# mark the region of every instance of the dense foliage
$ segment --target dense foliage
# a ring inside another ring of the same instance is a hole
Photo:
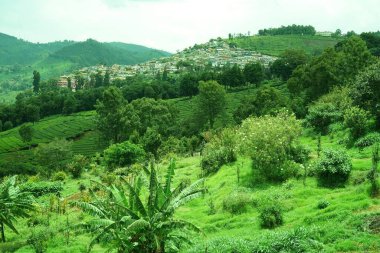
[[[314,27],[309,25],[307,26],[301,25],[297,25],[293,24],[293,25],[286,26],[282,26],[279,28],[272,28],[259,30],[258,34],[263,36],[264,35],[285,35],[289,34],[308,35],[315,35],[316,31]]]
[[[291,154],[291,148],[295,143],[300,135],[301,128],[300,123],[295,117],[295,116],[283,111],[276,116],[265,116],[257,118],[253,117],[244,120],[239,131],[239,145],[242,153],[251,156],[253,168],[258,174],[260,176],[266,179],[276,181],[282,181],[297,174],[299,166],[293,162]]]
[[[352,163],[350,157],[344,151],[338,150],[324,150],[321,157],[317,161],[315,165],[315,169],[318,177],[318,179],[321,185],[334,187],[337,186],[341,186],[345,184],[349,177],[352,169]]]

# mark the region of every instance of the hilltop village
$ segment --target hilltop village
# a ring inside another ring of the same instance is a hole
[[[221,39],[211,40],[207,43],[200,45],[196,45],[190,48],[186,49],[171,56],[152,60],[140,64],[132,65],[119,65],[115,64],[111,66],[100,65],[87,67],[82,68],[75,72],[70,74],[61,76],[59,80],[58,85],[62,87],[67,87],[70,81],[71,87],[75,89],[76,83],[76,79],[79,77],[89,80],[93,76],[99,73],[104,76],[108,71],[111,81],[118,79],[123,80],[128,77],[132,77],[140,74],[153,76],[165,72],[172,74],[179,74],[187,71],[190,69],[202,69],[207,67],[220,68],[228,64],[232,65],[236,64],[242,68],[247,64],[253,62],[259,62],[265,66],[267,66],[276,59],[276,57],[265,55],[252,51],[234,47]]]

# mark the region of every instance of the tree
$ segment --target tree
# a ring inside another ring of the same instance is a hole
[[[171,161],[165,177],[164,183],[159,179],[153,166],[149,169],[144,170],[147,177],[148,186],[145,186],[142,175],[138,177],[131,183],[124,178],[122,180],[125,186],[114,186],[108,187],[104,185],[99,185],[108,197],[101,199],[97,197],[92,198],[92,202],[77,202],[74,204],[95,218],[84,223],[83,226],[87,231],[95,235],[89,245],[90,250],[96,243],[100,243],[106,241],[110,243],[112,249],[116,249],[117,252],[146,253],[160,253],[167,252],[169,243],[178,248],[182,242],[188,242],[189,231],[200,231],[196,226],[184,220],[174,218],[175,210],[189,201],[201,196],[205,191],[202,187],[204,179],[199,180],[187,187],[182,182],[176,187],[172,189],[172,182],[175,166],[174,161]],[[146,198],[142,198],[142,192],[146,193]]]
[[[342,119],[342,112],[341,112],[331,103],[314,103],[316,104],[312,104],[309,108],[308,113],[305,119],[309,126],[311,126],[317,133],[322,134],[327,134],[328,132],[328,128],[331,124],[336,122]]]
[[[33,199],[32,195],[28,192],[21,191],[19,187],[16,183],[17,176],[13,176],[4,180],[0,185],[0,227],[1,237],[2,243],[6,241],[4,228],[6,226],[18,235],[18,232],[14,225],[14,222],[17,221],[17,218],[25,218],[30,217],[28,213],[34,210]]]
[[[234,113],[234,117],[235,121],[239,123],[246,118],[252,115],[259,116],[269,115],[273,115],[277,113],[280,109],[288,107],[288,103],[287,99],[280,91],[275,88],[267,86],[259,88],[257,92],[251,97],[244,99]]]
[[[103,86],[103,77],[100,71],[98,72],[97,72],[95,76],[95,80],[94,87],[99,87]]]
[[[72,90],[72,81],[70,77],[68,77],[67,80],[67,86],[70,91]]]
[[[122,116],[123,118],[122,111],[123,106],[126,102],[123,97],[121,91],[116,87],[111,86],[103,92],[102,99],[98,100],[95,106],[97,114],[97,127],[101,133],[104,139],[110,142],[116,143],[122,141],[124,138]]]
[[[220,80],[222,84],[226,87],[238,87],[243,85],[244,83],[244,76],[240,68],[237,64],[235,64],[231,67],[228,65],[224,68],[220,76]]]
[[[353,83],[352,88],[350,95],[354,102],[354,104],[360,107],[365,110],[369,111],[372,115],[376,117],[376,125],[379,130],[380,126],[380,108],[379,104],[380,98],[380,64],[379,62],[375,64],[370,66],[361,72],[356,78]]]
[[[245,81],[252,84],[256,84],[256,86],[261,83],[261,82],[264,78],[264,67],[258,62],[254,63],[247,64],[245,65],[243,71]]]
[[[6,121],[3,126],[3,130],[5,131],[10,129],[13,128],[13,123],[10,121]]]
[[[365,135],[368,128],[368,113],[364,110],[358,107],[354,106],[346,110],[344,114],[344,124],[348,129],[349,127],[351,137],[354,141],[361,137]]]
[[[71,95],[68,95],[64,100],[63,104],[62,113],[68,115],[75,112],[76,110],[77,103],[75,97]]]
[[[137,162],[141,161],[145,157],[145,153],[140,145],[134,144],[128,141],[120,143],[111,145],[104,151],[104,161],[106,165],[109,170],[113,170],[117,168],[129,166]]]
[[[109,86],[111,83],[110,76],[110,72],[107,70],[105,74],[103,82],[104,86]]]
[[[34,72],[33,70],[33,91],[34,93],[38,93],[40,89],[40,74],[39,72],[35,70]]]
[[[40,144],[35,151],[36,158],[39,164],[45,168],[40,172],[49,178],[52,174],[52,173],[60,169],[65,167],[67,162],[72,156],[71,147],[71,143],[65,139],[59,140],[58,139],[46,144]]]
[[[189,74],[185,74],[180,81],[179,90],[181,96],[189,96],[190,98],[198,93],[198,80],[195,74],[191,73],[187,73]]]
[[[226,101],[226,94],[225,90],[218,82],[214,81],[200,81],[199,88],[199,95],[197,100],[197,104],[199,112],[202,112],[209,123],[209,128],[213,128],[216,118],[220,115],[225,111]]]
[[[19,129],[19,134],[21,138],[24,143],[29,144],[32,140],[34,130],[30,124],[23,124]]]
[[[282,78],[282,80],[288,80],[292,74],[293,71],[299,66],[305,64],[308,60],[308,58],[306,54],[303,50],[297,50],[291,49],[283,52],[278,59],[273,62],[270,67],[270,72],[274,75],[278,77]]]
[[[158,150],[162,143],[162,138],[160,134],[154,129],[149,127],[146,131],[142,139],[142,142],[144,146],[145,151],[149,152],[154,155],[155,158],[158,158]]]
[[[26,121],[34,123],[38,121],[39,121],[40,117],[40,107],[37,105],[36,105],[30,104],[32,105],[27,105],[25,109],[26,117]]]

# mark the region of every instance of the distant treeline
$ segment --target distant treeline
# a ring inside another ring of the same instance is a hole
[[[314,27],[309,25],[308,26],[298,25],[293,24],[293,25],[286,26],[282,26],[278,28],[271,28],[259,30],[258,33],[260,36],[271,35],[315,35],[316,31]]]
[[[183,97],[190,97],[198,94],[198,86],[200,81],[216,80],[227,88],[237,88],[251,84],[257,85],[266,78],[265,68],[259,63],[249,63],[242,69],[236,65],[227,65],[222,68],[208,68],[200,70],[191,70],[181,75],[169,75],[165,72],[154,77],[139,75],[122,80],[115,80],[111,83],[108,76],[103,76],[99,73],[91,77],[90,81],[80,77],[76,78],[77,86],[76,93],[69,88],[62,88],[57,85],[57,80],[52,79],[46,82],[41,82],[33,93],[33,90],[24,91],[17,95],[16,100],[14,104],[0,104],[0,132],[7,130],[27,122],[35,122],[45,117],[58,114],[62,114],[67,115],[73,113],[82,111],[93,110],[97,100],[101,98],[104,89],[110,86],[115,86],[121,89],[124,99],[130,102],[139,98],[168,99]]]

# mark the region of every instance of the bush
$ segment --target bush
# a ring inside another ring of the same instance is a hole
[[[118,167],[123,167],[131,165],[141,160],[145,157],[145,152],[141,146],[132,143],[126,140],[125,142],[117,144],[113,144],[104,151],[104,161],[106,165],[109,170],[113,170]]]
[[[351,172],[352,166],[351,160],[347,153],[343,151],[339,150],[323,150],[321,157],[317,161],[315,165],[315,169],[320,185],[332,187],[341,186],[345,184],[349,177]]]
[[[216,135],[211,138],[210,142],[206,144],[202,154],[201,166],[204,171],[208,174],[216,172],[225,164],[227,164],[236,161],[237,158],[235,148],[236,150],[236,132],[231,129],[224,129],[223,131]]]
[[[260,213],[260,224],[262,228],[267,228],[271,229],[279,226],[283,224],[282,209],[279,203],[278,202],[275,202],[266,204],[261,208]]]
[[[235,157],[231,157],[229,152],[224,148],[221,148],[217,150],[207,150],[202,156],[201,163],[201,167],[206,175],[217,172],[223,165],[233,161],[237,159]]]
[[[46,229],[41,229],[35,230],[37,229],[32,229],[32,233],[27,240],[27,243],[34,249],[36,253],[41,253],[46,252],[48,244],[48,241],[51,235],[50,235],[49,231],[46,231]]]
[[[54,181],[65,181],[67,177],[66,173],[62,171],[61,171],[54,173],[52,179]]]
[[[223,203],[223,210],[227,211],[233,214],[238,214],[246,212],[248,204],[252,202],[251,198],[249,194],[245,192],[240,192],[236,191],[231,193],[226,197],[224,198]]]
[[[39,197],[50,193],[55,194],[59,196],[61,191],[63,190],[62,184],[58,182],[53,182],[55,183],[49,182],[40,182],[36,183],[27,183],[20,185],[20,189],[25,192],[31,192],[35,197]]]
[[[301,133],[301,127],[300,122],[296,119],[294,115],[290,115],[286,112],[280,112],[276,117],[266,116],[258,118],[249,118],[243,121],[242,125],[239,131],[239,148],[242,153],[251,157],[253,169],[258,172],[259,176],[263,177],[267,180],[276,181],[283,181],[294,174],[283,170],[288,168],[290,164],[289,161],[292,161],[292,150],[288,147],[292,147]]]
[[[80,178],[83,171],[83,169],[85,169],[89,167],[89,162],[88,158],[83,155],[75,155],[72,160],[72,162],[67,165],[67,167],[68,171],[72,174],[73,178]]]
[[[327,208],[330,204],[327,200],[320,200],[317,205],[318,210],[319,209],[323,209]]]
[[[368,113],[364,110],[358,107],[352,107],[348,109],[347,109],[344,114],[344,125],[348,128],[350,129],[350,133],[351,137],[353,140],[357,140],[358,138],[363,136],[366,132],[368,127],[368,117],[369,119]]]
[[[366,146],[367,147],[371,146],[376,143],[380,143],[380,133],[374,132],[368,134],[363,137],[360,138],[355,142],[354,146],[359,148],[359,150],[363,150]]]

